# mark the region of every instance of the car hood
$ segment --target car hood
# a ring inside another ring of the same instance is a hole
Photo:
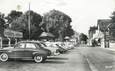
[[[9,49],[13,49],[15,47],[4,47],[6,48],[1,48],[1,50]]]

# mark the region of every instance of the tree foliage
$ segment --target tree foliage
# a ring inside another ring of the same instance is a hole
[[[4,36],[4,34],[3,34],[5,26],[4,27],[5,22],[4,18],[4,14],[0,13],[0,36]]]
[[[80,41],[84,41],[87,42],[88,37],[86,37],[88,36],[83,33],[81,33],[79,37],[80,39]]]
[[[63,37],[69,36],[69,37],[73,35],[74,33],[74,32],[70,24],[72,20],[71,19],[69,16],[64,13],[57,10],[52,10],[49,12],[45,14],[44,14],[43,18],[40,14],[36,14],[38,13],[32,11],[28,11],[24,13],[20,12],[21,11],[12,10],[5,18],[6,19],[8,24],[11,24],[11,26],[7,28],[13,29],[11,30],[19,31],[23,33],[23,39],[27,39],[29,38],[28,21],[30,15],[30,30],[31,30],[30,32],[31,36],[30,34],[30,39],[37,39],[39,36],[43,31],[46,32],[52,33],[55,37],[56,39],[60,39],[61,41],[65,38]],[[5,22],[4,18],[1,18],[0,19],[0,27],[5,27],[4,26]],[[1,29],[3,28],[0,28]]]
[[[7,15],[9,16],[6,16],[7,21],[8,19],[8,23],[10,23],[14,20],[15,20],[23,14],[22,12],[14,10],[13,10]]]
[[[64,33],[64,37],[69,36],[70,38],[73,34],[74,36],[74,31],[71,26],[70,24],[66,29],[66,31]]]
[[[111,23],[109,27],[109,31],[111,38],[109,39],[114,40],[115,40],[115,10],[112,14],[111,19]]]
[[[54,36],[55,34],[55,38],[58,38],[62,41],[65,35],[64,33],[66,33],[67,36],[67,33],[66,32],[71,30],[68,29],[72,29],[68,26],[70,26],[70,22],[72,21],[70,17],[67,15],[57,10],[51,10],[51,11],[45,14],[44,15],[41,25],[44,29],[44,31],[52,33]]]
[[[41,33],[42,31],[40,26],[39,28],[39,25],[42,20],[42,16],[32,11],[27,11],[26,13],[21,16],[16,19],[18,20],[14,20],[12,23],[12,27],[10,27],[14,30],[18,30],[17,31],[23,32],[23,37],[24,39],[28,39],[29,37],[28,23],[29,17],[30,15],[30,39],[37,39],[38,37]]]
[[[115,29],[115,10],[112,14],[111,18],[111,22],[112,24],[108,27],[111,29]]]
[[[112,14],[111,19],[114,24],[115,22],[115,10]]]

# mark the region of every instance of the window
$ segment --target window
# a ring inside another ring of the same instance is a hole
[[[45,47],[47,46],[43,43],[41,43],[41,47]]]
[[[42,44],[41,46],[40,43],[36,43],[36,47],[38,48],[42,48]]]
[[[20,43],[16,45],[16,48],[25,48],[25,44],[24,43]]]
[[[26,48],[36,48],[36,46],[35,45],[31,43],[27,43],[26,46]]]

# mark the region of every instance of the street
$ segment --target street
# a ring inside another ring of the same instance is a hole
[[[96,48],[92,47],[75,47],[77,48],[68,51],[67,53],[59,55],[60,56],[56,56],[48,57],[49,58],[45,61],[47,62],[37,64],[32,61],[28,60],[28,61],[23,60],[19,60],[15,61],[16,60],[10,60],[6,62],[1,62],[0,65],[0,71],[115,71],[115,51],[109,50],[104,48],[94,47]]]
[[[115,0],[62,0],[0,0],[0,71],[115,71]]]

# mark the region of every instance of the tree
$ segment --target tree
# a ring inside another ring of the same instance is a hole
[[[4,27],[5,22],[4,18],[4,14],[0,13],[0,36],[4,36],[4,31],[5,25]]]
[[[12,10],[8,15],[7,17],[6,15],[6,19],[7,19],[9,24],[14,20],[15,20],[23,14],[22,12],[14,10]]]
[[[109,23],[112,23],[108,26],[109,30],[109,33],[111,37],[110,38],[111,40],[115,40],[115,10],[112,14],[111,18],[111,22]]]
[[[63,41],[65,34],[64,36],[64,32],[66,32],[67,27],[70,26],[71,18],[67,15],[57,10],[51,10],[51,11],[45,14],[44,15],[41,25],[44,29],[44,31],[52,33],[55,37],[56,38],[57,38],[62,41]]]
[[[112,14],[111,19],[114,24],[115,22],[115,10]]]
[[[66,31],[64,33],[64,37],[69,36],[67,37],[72,37],[70,36],[74,35],[74,31],[71,26],[70,24],[66,29]]]
[[[16,19],[18,20],[14,20],[12,23],[12,25],[11,29],[16,30],[22,32],[23,32],[23,39],[28,39],[29,37],[28,23],[29,17],[30,15],[30,23],[31,21],[30,26],[30,39],[37,39],[38,37],[42,32],[41,27],[38,25],[40,24],[42,20],[42,16],[41,15],[36,13],[36,12],[31,11],[27,11],[26,13],[22,15],[18,18]]]
[[[86,35],[83,33],[81,33],[79,37],[80,39],[80,41],[85,41],[85,43],[87,43],[87,39],[88,39],[87,35]]]

